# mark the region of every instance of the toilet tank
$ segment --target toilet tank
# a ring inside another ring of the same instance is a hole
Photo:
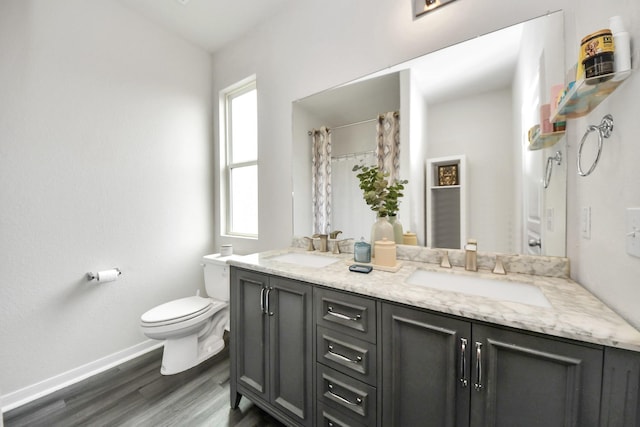
[[[223,301],[229,301],[230,291],[230,284],[229,265],[226,264],[226,261],[233,258],[239,258],[239,256],[235,255],[224,257],[220,256],[220,254],[212,254],[203,257],[204,282],[207,295],[212,298]]]

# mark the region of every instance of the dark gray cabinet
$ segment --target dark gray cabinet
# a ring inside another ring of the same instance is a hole
[[[285,423],[307,426],[313,425],[312,375],[313,345],[312,286],[295,281],[232,268],[231,273],[231,385],[231,407],[236,407],[244,394],[257,404],[268,409]]]
[[[602,371],[602,348],[571,343],[460,320],[391,304],[383,304],[382,312],[383,360],[383,426],[470,426],[475,427],[498,426],[511,427],[598,426]]]
[[[471,323],[404,307],[388,304],[382,304],[382,338],[383,346],[382,369],[383,381],[382,396],[383,408],[382,412],[383,426],[463,427],[469,425],[469,399],[471,336]]]
[[[231,271],[231,406],[236,409],[242,395],[247,397],[287,425],[295,426],[388,427],[640,427],[640,353],[555,338],[382,301],[363,296],[233,267]]]
[[[640,354],[635,352],[612,348],[605,348],[605,357],[604,364],[601,420],[600,427],[640,427]]]
[[[599,418],[603,355],[601,347],[576,344],[512,331],[484,325],[472,324],[472,383],[470,388],[471,398],[471,426],[548,427],[562,427],[569,426],[584,427],[597,426]]]
[[[360,427],[364,426],[375,427],[378,423],[378,363],[377,302],[373,299],[342,292],[320,288],[314,288],[314,300],[316,324],[316,373],[317,425],[324,426]]]

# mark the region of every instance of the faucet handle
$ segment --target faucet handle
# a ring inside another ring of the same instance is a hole
[[[307,251],[313,251],[315,250],[313,242],[313,238],[304,236],[306,237],[304,237],[308,242]]]
[[[505,268],[501,257],[496,255],[496,259],[494,269],[491,271],[495,274],[499,274],[504,275],[507,273]]]
[[[444,250],[441,259],[440,267],[445,268],[450,268],[452,267],[448,256],[448,251]]]
[[[333,239],[337,239],[338,235],[342,233],[342,231],[338,230],[334,231],[332,231],[329,235],[330,238]]]

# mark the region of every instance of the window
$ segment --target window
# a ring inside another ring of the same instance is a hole
[[[257,91],[255,79],[249,82],[233,88],[224,93],[225,115],[225,138],[226,158],[224,182],[224,190],[225,222],[226,234],[253,237],[257,237],[258,233],[258,152],[257,129]]]

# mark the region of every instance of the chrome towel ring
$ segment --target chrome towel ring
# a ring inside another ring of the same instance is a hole
[[[589,125],[580,143],[577,155],[577,165],[578,175],[585,177],[592,173],[599,161],[601,155],[603,143],[603,138],[609,138],[613,130],[613,118],[610,114],[606,114],[599,125]],[[598,142],[596,158],[586,173],[583,171],[581,163],[582,152],[584,144],[590,133],[596,131],[598,132]]]
[[[545,170],[545,175],[543,179],[543,187],[546,189],[549,185],[551,180],[553,165],[554,161],[560,167],[562,160],[562,153],[558,150],[552,158],[552,156],[548,157]]]

